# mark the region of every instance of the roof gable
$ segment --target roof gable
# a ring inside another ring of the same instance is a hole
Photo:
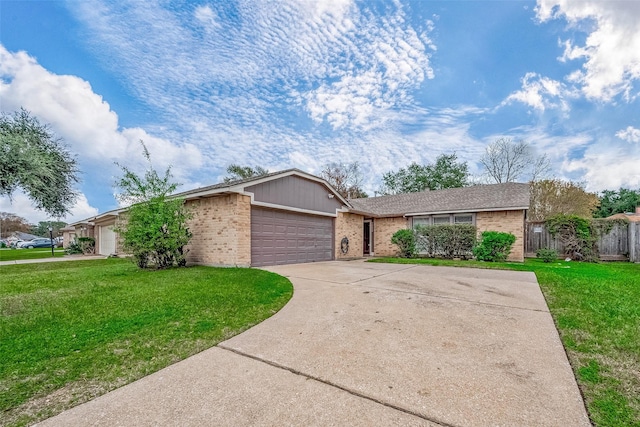
[[[250,192],[249,187],[254,188],[259,185],[270,181],[279,180],[286,177],[295,176],[311,181],[313,181],[325,187],[328,192],[344,206],[350,206],[349,202],[342,197],[334,188],[323,179],[297,169],[290,169],[282,171],[275,172],[260,176],[225,183],[221,183],[176,194],[172,197],[179,197],[187,199],[196,198],[217,194]]]
[[[330,213],[335,214],[336,209],[341,209],[343,205],[325,184],[296,175],[289,175],[287,176],[280,176],[275,179],[258,183],[245,187],[244,191],[253,194],[253,201],[264,203],[268,205],[293,207],[310,211]]]

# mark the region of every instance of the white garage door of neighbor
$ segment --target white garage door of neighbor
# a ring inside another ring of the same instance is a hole
[[[103,255],[110,255],[116,253],[116,234],[113,229],[114,225],[110,226],[100,226],[100,232],[99,253]]]

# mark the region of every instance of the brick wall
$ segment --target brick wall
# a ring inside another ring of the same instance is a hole
[[[524,262],[524,210],[518,211],[508,211],[478,212],[476,215],[476,225],[479,233],[486,231],[492,231],[507,232],[515,235],[516,239],[508,259],[510,261]]]
[[[348,258],[361,257],[363,256],[363,216],[358,214],[339,212],[335,222],[335,258],[336,260]],[[345,237],[347,237],[349,241],[349,248],[347,253],[343,254],[341,250],[341,240]]]
[[[232,194],[187,201],[186,206],[193,212],[193,218],[189,221],[188,226],[193,236],[188,246],[187,261],[194,264],[234,266],[251,266],[251,212],[250,197],[237,194]]]
[[[409,223],[407,219],[402,217],[396,217],[392,218],[375,218],[373,222],[374,232],[374,244],[373,249],[375,256],[395,256],[398,250],[397,246],[391,243],[391,239],[394,233],[400,229],[409,228]]]

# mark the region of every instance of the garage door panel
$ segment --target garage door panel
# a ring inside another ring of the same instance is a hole
[[[114,226],[112,225],[110,226],[100,226],[99,231],[99,242],[98,253],[104,255],[110,255],[116,252],[116,235],[114,231]]]
[[[262,208],[252,207],[251,238],[252,265],[257,266],[308,262],[333,260],[333,218],[293,212],[273,210]]]

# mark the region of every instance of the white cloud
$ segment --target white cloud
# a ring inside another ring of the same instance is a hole
[[[606,144],[590,145],[581,157],[568,161],[566,165],[566,171],[576,173],[578,178],[588,183],[587,190],[592,191],[601,191],[605,189],[617,189],[621,187],[630,188],[640,188],[640,170],[638,166],[638,158],[640,158],[640,145],[635,145],[630,148],[628,144],[622,144],[612,141]]]
[[[584,61],[581,69],[575,71],[568,76],[569,81],[575,83],[587,98],[609,102],[621,94],[628,102],[637,96],[637,83],[640,77],[640,1],[566,0],[538,0],[536,11],[538,19],[543,22],[553,19],[565,19],[573,28],[582,29],[589,34],[583,44],[578,44],[572,40],[563,41],[564,51],[561,61],[567,61],[579,59]]]
[[[84,173],[99,174],[113,170],[114,160],[129,165],[133,159],[141,159],[133,163],[140,166],[142,158],[138,140],[144,140],[151,154],[155,164],[164,167],[174,163],[177,176],[184,176],[190,169],[202,165],[202,157],[197,147],[192,144],[177,145],[166,139],[151,135],[141,128],[119,128],[117,115],[103,98],[94,92],[88,82],[78,77],[69,75],[58,75],[50,72],[37,63],[36,59],[23,52],[12,53],[0,44],[0,94],[3,112],[11,112],[23,107],[39,118],[41,122],[50,124],[52,128],[69,146],[71,152],[78,155],[81,166],[93,167]],[[101,169],[92,168],[97,164],[101,164]]]
[[[537,110],[542,111],[552,108],[558,108],[564,111],[569,111],[569,105],[566,98],[570,93],[562,83],[529,71],[521,80],[521,89],[512,93],[503,101],[501,105],[505,105],[515,101],[523,103]]]
[[[247,126],[259,125],[273,120],[272,109],[277,108],[289,109],[292,101],[303,106],[311,119],[338,129],[347,125],[364,128],[380,124],[378,117],[386,111],[412,104],[410,90],[419,87],[424,80],[433,77],[428,52],[435,49],[428,35],[432,24],[426,23],[424,30],[411,27],[400,4],[389,5],[387,13],[379,17],[369,11],[366,4],[357,4],[349,0],[338,0],[315,2],[290,0],[279,3],[278,8],[267,2],[238,1],[231,13],[225,4],[217,3],[196,7],[193,13],[196,22],[182,22],[180,14],[173,14],[160,3],[152,1],[134,3],[122,8],[113,3],[89,2],[73,3],[73,11],[90,30],[88,41],[98,48],[105,64],[121,76],[138,96],[150,105],[161,108],[169,119],[187,129],[193,117],[211,116],[218,119],[214,126],[219,130],[242,121]],[[217,19],[224,14],[225,20]]]
[[[628,142],[632,143],[636,143],[640,142],[640,129],[635,128],[629,125],[626,129],[618,131],[615,135],[619,138]]]
[[[212,30],[219,29],[221,26],[218,21],[218,17],[211,7],[207,5],[201,5],[195,8],[194,17],[208,30]]]
[[[58,218],[52,218],[45,212],[35,209],[32,203],[29,199],[23,192],[17,191],[13,195],[11,199],[7,197],[0,197],[0,211],[13,213],[26,219],[32,224],[36,224],[41,221],[58,220]],[[61,220],[70,223],[84,219],[99,214],[98,209],[90,205],[89,201],[85,195],[80,193],[75,204],[71,209],[71,212],[65,217],[59,219]]]

